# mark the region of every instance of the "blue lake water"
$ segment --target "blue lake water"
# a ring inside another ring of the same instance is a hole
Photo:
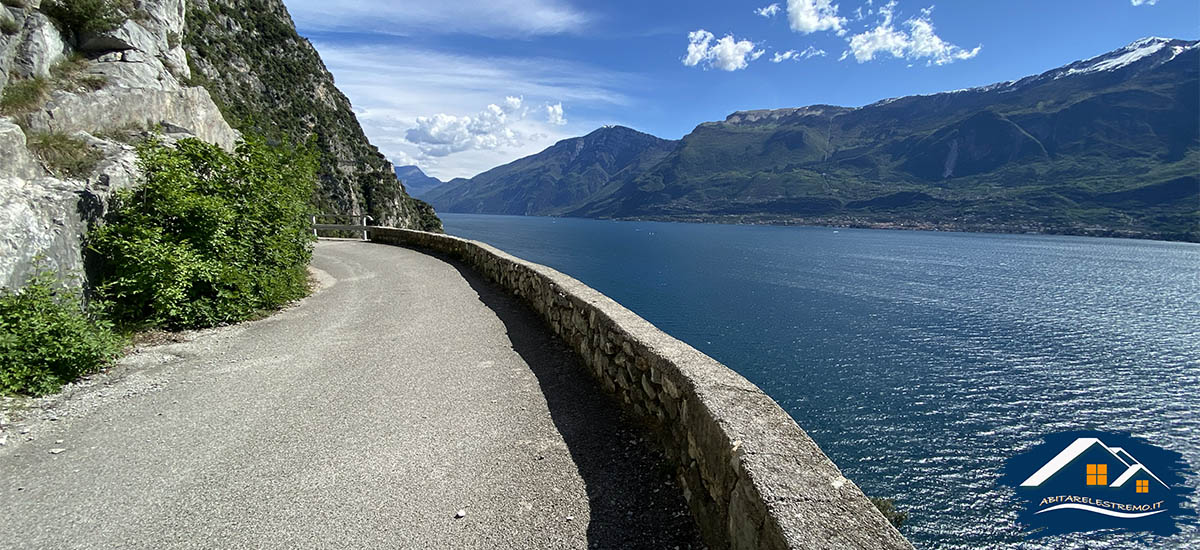
[[[894,497],[911,516],[903,531],[918,548],[1095,548],[1200,547],[1200,522],[1192,519],[1171,539],[1139,540],[1123,533],[1101,533],[1023,542],[1015,525],[1017,505],[1012,491],[997,484],[1006,459],[1037,443],[1042,434],[1078,429],[1128,432],[1183,454],[1193,472],[1200,470],[1200,245],[1094,238],[632,222],[550,218],[443,214],[447,233],[487,242],[520,257],[559,269],[608,295],[667,332],[730,366],[766,391],[805,428],[842,470],[869,494]],[[1200,478],[1188,473],[1188,483],[1196,487]]]

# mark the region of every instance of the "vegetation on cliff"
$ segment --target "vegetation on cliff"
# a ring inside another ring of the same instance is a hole
[[[284,5],[278,0],[188,2],[187,30],[182,40],[192,71],[193,83],[207,87],[228,121],[237,128],[256,132],[284,141],[297,142],[315,136],[319,159],[318,173],[321,184],[313,202],[325,213],[360,213],[370,215],[379,223],[408,228],[441,231],[441,223],[429,205],[408,195],[395,175],[391,163],[366,139],[347,98],[335,87],[333,78],[310,43],[297,34]]]

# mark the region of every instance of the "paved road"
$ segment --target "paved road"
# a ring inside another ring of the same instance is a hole
[[[696,545],[695,528],[679,493],[660,463],[564,347],[521,304],[452,263],[406,249],[357,242],[322,241],[313,264],[337,281],[300,305],[265,320],[202,334],[192,342],[160,348],[130,361],[179,357],[164,365],[119,369],[25,424],[7,428],[9,443],[0,448],[0,548],[685,548]]]

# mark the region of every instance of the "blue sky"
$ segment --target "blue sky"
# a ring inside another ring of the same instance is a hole
[[[466,177],[541,150],[562,138],[583,135],[604,124],[621,124],[666,138],[680,138],[701,122],[721,119],[737,110],[804,106],[819,103],[859,106],[884,98],[957,89],[1013,79],[1107,52],[1149,35],[1195,40],[1200,32],[1200,4],[1192,0],[966,0],[935,2],[862,0],[682,1],[473,0],[449,1],[369,0],[336,3],[325,0],[285,0],[301,34],[312,40],[343,91],[349,96],[369,137],[395,164],[415,164],[439,178]]]

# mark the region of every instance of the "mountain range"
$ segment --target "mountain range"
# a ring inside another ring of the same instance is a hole
[[[603,127],[583,137],[564,140],[543,151],[466,179],[453,180],[417,194],[443,212],[568,216],[603,218],[917,228],[980,231],[1061,233],[1200,241],[1200,42],[1148,37],[1106,54],[1013,81],[945,93],[889,99],[856,108],[825,105],[731,113],[724,121],[703,123],[677,142],[617,126]]]

